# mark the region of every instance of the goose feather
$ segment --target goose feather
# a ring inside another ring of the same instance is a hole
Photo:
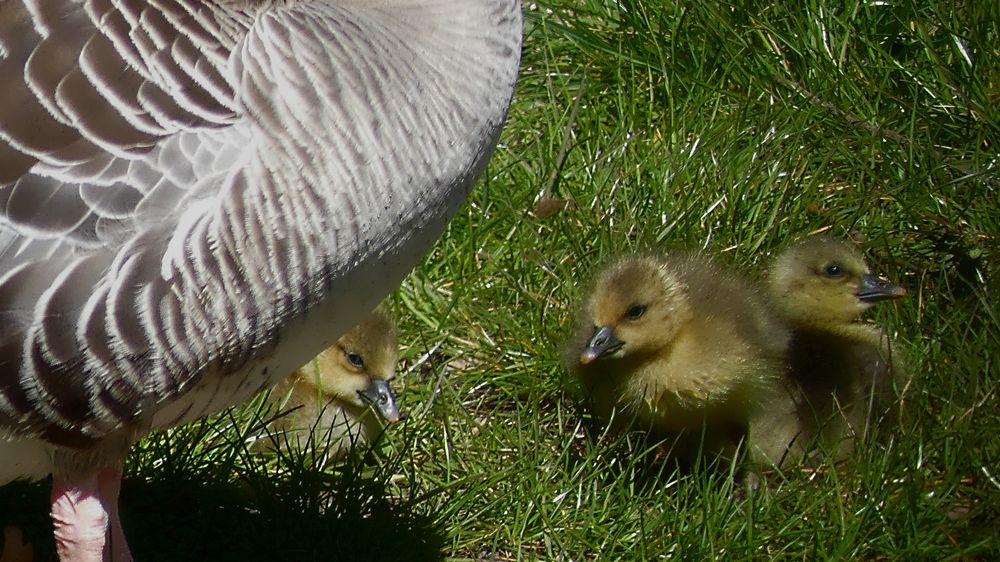
[[[431,247],[484,167],[494,147],[512,95],[520,51],[520,7],[517,0],[146,0],[0,0],[0,241],[0,454],[15,451],[19,459],[0,471],[5,478],[86,471],[119,461],[135,437],[218,411],[270,385],[330,344],[389,292]],[[52,461],[40,469],[34,460],[40,450]]]

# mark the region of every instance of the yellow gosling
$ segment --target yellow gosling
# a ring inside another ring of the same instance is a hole
[[[746,434],[749,420],[781,376],[788,335],[782,323],[772,317],[762,296],[745,280],[704,257],[686,253],[632,255],[616,260],[599,273],[583,307],[575,333],[566,349],[566,360],[592,402],[594,416],[605,423],[613,422],[617,429],[633,428],[647,430],[657,437],[679,438],[672,455],[682,462],[696,461],[698,453],[732,455]]]
[[[906,289],[873,275],[859,252],[846,242],[826,236],[811,236],[795,242],[776,258],[767,279],[770,295],[775,309],[787,324],[792,334],[788,357],[789,369],[783,391],[755,422],[752,430],[759,453],[771,464],[780,465],[799,461],[817,447],[833,455],[834,460],[842,460],[852,455],[857,440],[891,418],[905,375],[901,359],[881,327],[861,321],[862,314],[876,302],[903,297]]]
[[[313,447],[332,460],[342,457],[355,446],[367,443],[383,429],[379,418],[391,423],[399,420],[400,416],[390,382],[394,375],[398,356],[397,334],[394,322],[384,308],[379,308],[309,363],[293,373],[270,394],[284,414],[273,422],[270,429],[272,438],[263,440],[267,446],[289,442],[301,448]]]

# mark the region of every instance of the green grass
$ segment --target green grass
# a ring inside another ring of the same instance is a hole
[[[410,418],[389,430],[375,453],[326,470],[301,453],[268,460],[246,453],[242,436],[262,420],[258,409],[248,408],[144,440],[130,458],[122,499],[126,530],[139,560],[606,560],[701,559],[992,560],[1000,558],[1000,277],[1000,102],[1000,5],[995,1],[740,2],[643,0],[554,0],[527,6],[522,74],[507,127],[485,177],[432,253],[392,298],[403,347],[397,393]],[[867,447],[849,467],[771,478],[762,493],[745,495],[724,470],[678,476],[648,461],[640,445],[595,434],[568,385],[558,354],[583,284],[607,258],[627,250],[660,247],[704,248],[756,277],[770,253],[798,236],[821,230],[862,239],[873,268],[909,287],[907,299],[878,307],[876,318],[895,335],[914,375],[906,417],[888,445]],[[51,552],[43,485],[0,488],[0,514],[24,527],[40,552]],[[541,197],[570,201],[549,217],[531,212]]]

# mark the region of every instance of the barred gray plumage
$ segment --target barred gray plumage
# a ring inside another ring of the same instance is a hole
[[[0,345],[0,459],[0,481],[48,472],[77,474],[119,461],[135,436],[212,413],[252,395],[300,366],[367,314],[428,251],[484,167],[495,144],[511,97],[520,53],[520,7],[517,0],[0,0]]]

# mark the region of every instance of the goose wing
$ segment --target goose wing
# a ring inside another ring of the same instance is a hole
[[[83,433],[102,434],[138,413],[145,385],[176,388],[183,380],[142,381],[134,375],[101,379],[94,375],[123,362],[142,363],[150,348],[127,287],[148,285],[149,272],[163,269],[158,251],[182,223],[186,212],[217,193],[225,177],[247,161],[248,134],[226,66],[233,49],[252,21],[245,13],[223,11],[209,3],[65,2],[5,0],[0,4],[0,83],[4,83],[0,113],[0,324],[0,426],[17,426],[20,432],[40,431],[56,442],[77,442]]]
[[[38,437],[63,446],[88,447],[141,417],[159,416],[146,425],[168,425],[220,409],[295,368],[339,335],[334,328],[325,339],[306,321],[341,316],[336,328],[346,329],[388,292],[430,247],[487,161],[505,116],[516,75],[521,33],[517,0],[452,2],[405,0],[381,3],[208,0],[0,0],[0,223],[0,433]]]

